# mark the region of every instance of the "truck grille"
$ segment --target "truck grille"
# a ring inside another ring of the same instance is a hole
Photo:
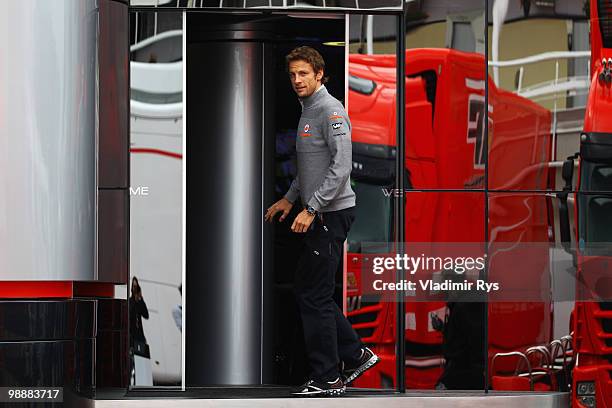
[[[363,314],[358,314],[351,316],[349,320],[353,324],[371,322],[375,321],[378,315],[378,311],[371,311],[373,312],[361,313]]]
[[[358,335],[364,342],[368,342],[369,338],[373,336],[376,329],[380,324],[377,320],[379,316],[382,306],[379,300],[373,299],[373,301],[364,301],[360,303],[360,307],[357,309],[348,313],[348,319]]]
[[[360,338],[362,340],[370,337],[373,335],[375,328],[359,328],[355,329],[355,331]]]

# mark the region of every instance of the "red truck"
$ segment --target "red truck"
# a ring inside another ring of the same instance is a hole
[[[485,108],[485,61],[483,55],[447,49],[411,49],[406,52],[406,157],[405,229],[407,243],[486,242],[485,231],[491,242],[550,242],[551,218],[550,198],[524,194],[490,193],[488,197],[489,221],[485,230],[485,193],[486,126],[488,130],[489,189],[506,190],[547,190],[552,180],[547,167],[551,157],[551,112],[515,94],[500,90],[489,80],[489,104]],[[394,242],[393,199],[388,196],[395,181],[396,133],[395,127],[396,61],[393,55],[351,55],[349,61],[349,92],[348,107],[353,127],[353,185],[358,197],[357,216],[348,238],[347,273],[347,302],[348,318],[365,343],[369,344],[381,358],[381,362],[355,382],[358,387],[395,387],[396,304],[363,297],[361,267],[372,255],[371,248],[362,247],[362,242]],[[444,371],[444,353],[443,334],[435,324],[448,318],[448,303],[441,301],[407,302],[405,314],[406,362],[406,386],[410,389],[434,389]],[[488,305],[488,345],[477,347],[475,360],[484,360],[484,346],[488,346],[490,357],[499,352],[521,349],[550,341],[552,330],[551,302],[498,302]],[[485,308],[469,321],[481,341]],[[482,389],[482,375],[466,387]],[[534,273],[533,284],[537,285],[545,268]],[[548,261],[548,252],[542,252],[540,261],[544,266]],[[504,267],[498,267],[496,276],[500,277]],[[439,189],[460,190],[451,192],[435,191]]]
[[[572,405],[578,407],[612,407],[612,277],[611,273],[612,251],[612,131],[612,2],[603,0],[590,0],[591,24],[591,81],[585,116],[584,126],[580,142],[580,152],[566,160],[563,167],[563,175],[566,185],[560,196],[563,202],[561,215],[561,240],[575,257],[577,268],[576,283],[576,297],[572,328],[574,333],[576,362],[573,372]],[[571,236],[569,208],[567,204],[568,195],[574,197],[574,214],[577,248],[570,248]],[[572,188],[574,160],[580,157],[576,190]]]

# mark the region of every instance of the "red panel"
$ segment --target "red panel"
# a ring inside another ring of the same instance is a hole
[[[0,299],[22,299],[51,298],[64,298],[83,297],[110,298],[114,297],[114,284],[109,283],[89,282],[57,281],[5,281],[0,283]]]
[[[5,281],[0,284],[0,298],[71,298],[73,295],[73,287],[71,281],[56,281],[52,282],[44,281]]]

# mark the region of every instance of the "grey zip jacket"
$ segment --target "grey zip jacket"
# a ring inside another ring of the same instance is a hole
[[[351,126],[349,118],[341,103],[329,93],[323,85],[310,96],[300,100],[303,108],[298,127],[296,143],[298,174],[284,198],[294,203],[299,196],[303,205],[312,207],[319,212],[327,212],[341,210],[355,206],[355,195],[350,185],[350,175],[352,167]]]

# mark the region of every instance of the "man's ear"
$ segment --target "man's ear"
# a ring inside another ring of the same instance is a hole
[[[318,73],[317,71],[316,77],[315,77],[317,81],[321,81],[323,77],[324,73],[323,69],[322,71],[321,69]]]

